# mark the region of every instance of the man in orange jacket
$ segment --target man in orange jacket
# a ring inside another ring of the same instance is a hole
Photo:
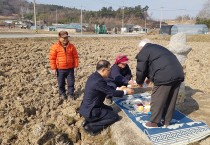
[[[63,99],[67,99],[67,96],[68,94],[69,99],[75,99],[74,96],[74,88],[75,78],[74,71],[75,73],[78,66],[78,54],[76,49],[74,45],[70,43],[68,36],[68,32],[64,31],[60,31],[58,35],[59,35],[59,40],[57,43],[53,44],[51,48],[50,49],[50,53],[49,58],[50,62],[50,66],[52,70],[52,74],[56,76],[57,76],[59,91],[59,96]],[[68,87],[68,91],[67,95],[66,95],[65,84],[65,79],[67,79]]]

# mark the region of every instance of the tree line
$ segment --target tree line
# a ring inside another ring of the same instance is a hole
[[[133,7],[122,7],[115,10],[111,7],[103,7],[98,11],[94,11],[82,10],[83,14],[83,23],[94,24],[105,24],[110,27],[117,26],[121,26],[122,23],[122,19],[124,19],[124,23],[131,24],[137,24],[144,25],[145,20],[146,18],[148,27],[155,27],[151,24],[156,22],[151,19],[147,12],[149,8],[148,6],[142,7],[140,5]],[[79,23],[81,18],[81,10],[76,8],[70,8],[62,6],[41,4],[36,4],[36,11],[37,21],[42,20],[45,24],[50,25],[57,22],[58,23],[66,24],[69,23]],[[0,15],[3,16],[12,16],[10,15],[16,16],[16,19],[21,19],[23,15],[24,19],[33,20],[34,18],[33,9],[33,3],[26,0],[0,0]],[[210,0],[208,0],[201,11],[199,13],[196,19],[196,23],[200,24],[200,23],[208,25],[210,28],[210,8],[207,6],[210,4]]]
[[[147,6],[142,8],[139,4],[138,6],[132,7],[122,7],[115,10],[111,7],[103,7],[98,11],[92,11],[82,10],[83,14],[83,21],[84,23],[93,24],[100,24],[117,25],[121,25],[122,17],[124,14],[124,21],[128,23],[142,23],[143,25],[145,18],[149,18],[147,12],[147,11],[149,7]],[[76,8],[70,8],[62,6],[41,4],[36,4],[36,16],[38,21],[41,20],[48,25],[50,25],[53,23],[70,23],[74,22],[75,23],[79,23],[81,18],[81,10]],[[23,15],[24,19],[33,20],[34,15],[33,12],[33,4],[32,2],[30,3],[25,0],[0,0],[0,15],[5,16],[17,15],[15,16],[20,19]],[[57,20],[56,18],[57,15]]]

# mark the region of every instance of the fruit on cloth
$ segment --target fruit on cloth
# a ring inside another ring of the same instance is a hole
[[[144,108],[143,106],[138,106],[137,110],[141,112],[145,109]]]

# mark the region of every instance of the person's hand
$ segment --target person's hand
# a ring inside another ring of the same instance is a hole
[[[78,69],[78,68],[74,68],[74,74],[76,77]]]
[[[138,84],[138,85],[141,89],[143,86],[142,84]]]
[[[122,86],[117,89],[118,90],[123,90],[127,87],[126,86]]]
[[[149,85],[151,81],[148,79],[146,79],[145,82],[148,86]]]
[[[55,70],[51,70],[51,74],[55,76],[57,75],[57,73],[56,68]]]
[[[131,80],[127,83],[130,85],[135,85],[135,81]]]
[[[134,94],[134,90],[130,88],[125,88],[125,90],[126,90],[128,95],[133,94]]]

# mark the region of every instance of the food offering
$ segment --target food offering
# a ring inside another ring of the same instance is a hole
[[[135,110],[141,113],[150,114],[151,112],[150,111],[151,105],[150,107],[150,102],[147,100],[142,100],[138,99],[141,101],[133,101],[135,102],[133,106]]]
[[[130,95],[132,96],[129,96],[126,100],[122,102],[122,105],[127,108],[132,109],[137,112],[139,113],[150,114],[151,114],[150,109],[151,108],[150,104],[151,100],[151,96],[149,95],[147,95],[143,96],[142,94],[141,98],[136,98],[135,95]]]

